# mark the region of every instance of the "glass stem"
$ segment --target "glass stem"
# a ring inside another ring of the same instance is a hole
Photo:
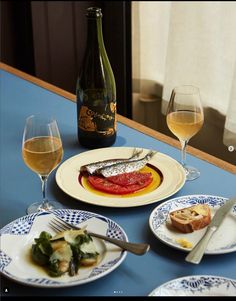
[[[181,146],[181,163],[184,168],[186,164],[186,147],[188,143],[188,140],[180,140]]]
[[[41,206],[42,210],[48,210],[49,206],[48,200],[46,196],[46,192],[47,182],[48,176],[40,176],[41,181],[42,185],[42,191],[43,197],[43,201]]]

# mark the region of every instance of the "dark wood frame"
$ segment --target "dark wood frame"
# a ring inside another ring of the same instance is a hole
[[[122,115],[132,119],[132,54],[131,41],[132,43],[131,34],[132,30],[131,25],[131,2],[127,1],[101,1],[101,5],[103,9],[103,27],[105,46],[115,75],[117,88],[117,92],[118,112]]]
[[[1,60],[19,69],[31,74],[35,74],[34,58],[33,43],[32,24],[31,11],[31,1],[0,1],[0,15],[1,13],[0,22],[0,26],[1,30],[0,35],[1,39],[0,60]]]
[[[1,55],[0,60],[5,63],[57,86],[59,86],[65,90],[75,93],[77,78],[83,57],[85,49],[87,25],[87,21],[85,16],[87,7],[92,6],[97,6],[102,8],[103,16],[103,27],[104,41],[108,56],[115,76],[117,89],[117,107],[118,113],[130,118],[132,118],[132,87],[131,44],[131,2],[127,1],[46,1],[1,1]]]

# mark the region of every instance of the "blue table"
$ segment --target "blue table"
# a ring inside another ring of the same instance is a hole
[[[150,243],[151,249],[146,255],[140,257],[129,253],[124,261],[118,268],[108,275],[93,282],[84,285],[60,289],[43,289],[28,287],[12,281],[2,276],[2,291],[6,286],[9,290],[8,295],[28,296],[32,295],[43,296],[146,296],[159,285],[176,278],[191,275],[217,275],[236,279],[236,254],[232,253],[221,255],[206,255],[198,266],[184,261],[186,253],[167,246],[155,238],[150,229],[148,223],[149,215],[158,203],[145,206],[125,209],[100,207],[83,203],[71,198],[60,190],[55,181],[55,172],[49,177],[48,188],[48,197],[52,200],[59,200],[65,207],[91,211],[104,215],[112,219],[122,226],[131,241]],[[41,200],[41,189],[38,177],[24,164],[21,154],[21,148],[23,129],[26,117],[36,112],[42,112],[49,115],[54,115],[58,122],[64,147],[64,160],[86,150],[77,143],[76,112],[76,104],[55,93],[6,71],[0,69],[0,97],[1,107],[0,128],[1,158],[0,197],[1,227],[26,214],[25,210],[32,202]],[[198,167],[201,171],[201,176],[197,180],[188,182],[183,187],[174,197],[192,194],[204,194],[217,195],[225,197],[231,197],[236,194],[235,186],[236,182],[235,175],[207,162],[188,154],[188,163]],[[118,136],[114,146],[132,146],[156,149],[178,160],[180,156],[180,150],[173,147],[119,122],[118,127]]]

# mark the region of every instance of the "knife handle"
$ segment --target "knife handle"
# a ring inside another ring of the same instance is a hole
[[[216,229],[216,227],[209,227],[204,235],[196,245],[190,252],[186,257],[185,260],[188,262],[196,264],[199,264],[204,254],[204,253],[209,241]]]

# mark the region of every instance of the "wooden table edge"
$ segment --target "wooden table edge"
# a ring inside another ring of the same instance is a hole
[[[17,76],[23,79],[33,83],[37,85],[63,97],[71,101],[76,102],[76,95],[66,91],[60,88],[46,82],[45,81],[19,70],[4,63],[0,62],[0,69],[4,70]],[[132,120],[118,114],[118,121],[123,124],[141,132],[156,139],[166,143],[172,146],[180,149],[180,145],[178,140],[161,133]],[[196,156],[196,157],[208,162],[236,175],[236,166],[230,163],[216,157],[200,150],[191,146],[187,146],[187,152],[192,155]]]

